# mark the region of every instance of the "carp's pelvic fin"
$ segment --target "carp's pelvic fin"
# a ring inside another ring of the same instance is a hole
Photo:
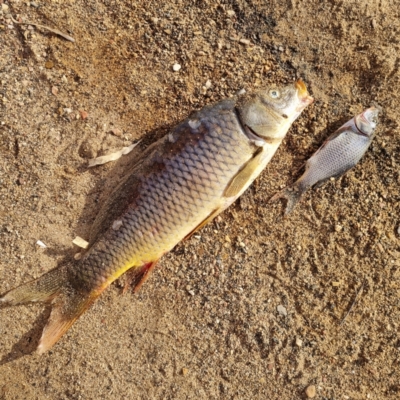
[[[285,216],[292,212],[294,208],[299,201],[302,195],[306,190],[302,185],[296,183],[292,185],[285,188],[281,191],[276,194],[271,198],[269,202],[274,202],[281,198],[286,199],[287,203],[285,211]]]
[[[77,291],[70,286],[68,279],[68,273],[66,268],[61,267],[48,272],[39,278],[17,287],[11,290],[0,297],[0,305],[16,305],[31,302],[51,302],[52,306],[52,310],[48,321],[43,331],[37,350],[40,355],[52,347],[59,339],[95,300],[101,294],[102,290],[89,292],[83,292]]]

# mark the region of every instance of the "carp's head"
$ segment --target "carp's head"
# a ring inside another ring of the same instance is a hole
[[[294,120],[299,116],[306,106],[313,102],[313,98],[309,95],[306,87],[303,81],[299,79],[294,84],[282,87],[272,86],[268,88],[254,93],[249,96],[244,96],[238,100],[237,110],[238,110],[242,124],[253,134],[264,140],[282,140]]]

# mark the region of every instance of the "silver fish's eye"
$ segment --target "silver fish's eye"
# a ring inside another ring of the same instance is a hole
[[[270,97],[274,99],[276,99],[280,97],[280,91],[277,89],[271,89],[269,92]]]

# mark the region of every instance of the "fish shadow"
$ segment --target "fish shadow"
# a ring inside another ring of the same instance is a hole
[[[50,315],[51,309],[50,303],[48,304],[43,312],[41,312],[34,322],[32,328],[22,336],[18,342],[14,344],[8,354],[5,354],[0,360],[0,366],[1,366],[33,353],[36,351],[43,329]],[[6,305],[0,309],[6,309],[10,307],[16,307]]]
[[[161,138],[170,130],[172,125],[164,125],[146,134],[140,139],[140,143],[128,154],[115,161],[104,165],[100,165],[89,169],[87,160],[83,160],[81,165],[77,167],[77,174],[83,174],[90,170],[93,177],[97,182],[87,196],[82,210],[73,231],[78,235],[86,239],[89,238],[92,224],[101,208],[102,204],[129,172],[136,161],[147,147]],[[0,366],[6,364],[33,353],[36,351],[42,332],[51,313],[51,304],[45,303],[45,309],[35,320],[31,329],[21,337],[19,341],[12,346],[11,350],[0,359]],[[77,249],[72,247],[68,249],[52,248],[45,248],[44,253],[51,257],[58,257],[63,256],[56,266],[59,267],[74,262],[74,255],[82,249]],[[0,312],[15,306],[9,305],[0,305]]]

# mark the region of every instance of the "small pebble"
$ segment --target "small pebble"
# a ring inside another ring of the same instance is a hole
[[[397,233],[400,237],[400,224],[397,229]]]
[[[182,368],[182,375],[185,376],[188,374],[189,370],[186,368]]]
[[[80,117],[84,120],[88,118],[88,112],[84,110],[80,110],[79,113],[80,111]]]
[[[303,342],[300,338],[296,338],[296,342],[295,342],[297,347],[302,347]]]
[[[245,45],[249,45],[250,44],[250,40],[242,38],[242,39],[239,40],[240,43]]]
[[[227,10],[227,14],[230,18],[231,17],[235,15],[235,11],[233,10]]]
[[[309,398],[311,399],[315,397],[316,395],[316,389],[315,385],[310,385],[306,388],[305,392],[308,399]]]
[[[286,317],[287,315],[287,311],[285,307],[281,305],[278,305],[277,308],[278,313],[281,315]]]
[[[45,68],[48,69],[52,69],[54,66],[54,62],[50,60],[45,63]]]
[[[178,71],[181,69],[181,65],[177,63],[173,65],[173,71],[177,72]]]
[[[39,239],[36,243],[39,247],[43,248],[47,248],[46,244],[44,243],[40,240]]]
[[[3,3],[1,6],[2,11],[8,11],[9,7],[8,5]]]

